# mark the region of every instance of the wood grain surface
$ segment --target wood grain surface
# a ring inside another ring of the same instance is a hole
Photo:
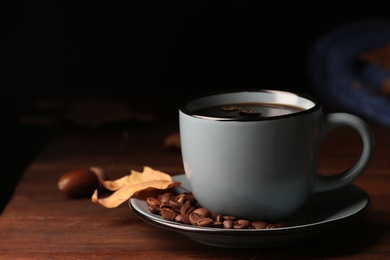
[[[368,213],[358,220],[339,228],[319,233],[309,239],[289,246],[253,249],[237,249],[214,247],[196,242],[180,234],[147,224],[136,216],[126,203],[114,209],[108,209],[91,202],[90,198],[76,199],[68,199],[58,190],[57,182],[61,175],[70,170],[94,166],[103,167],[112,179],[129,174],[131,169],[140,170],[146,165],[173,175],[184,173],[180,151],[168,149],[164,146],[164,138],[178,130],[177,119],[168,120],[164,119],[148,124],[96,130],[86,129],[70,129],[58,131],[52,134],[41,152],[25,171],[0,219],[0,259],[264,259],[277,258],[300,259],[304,258],[327,259],[385,259],[390,256],[390,128],[371,124],[376,140],[376,145],[373,159],[365,173],[354,182],[369,194],[372,204]],[[321,153],[320,170],[323,174],[334,174],[350,166],[358,158],[361,147],[361,140],[352,130],[340,129],[325,139]],[[128,137],[126,146],[121,150],[124,140],[124,133]]]

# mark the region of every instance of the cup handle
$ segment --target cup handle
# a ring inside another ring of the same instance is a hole
[[[338,174],[330,176],[325,176],[318,173],[318,178],[314,187],[314,192],[321,192],[339,188],[353,181],[362,174],[367,167],[372,157],[374,149],[374,136],[369,126],[360,118],[351,114],[345,113],[329,113],[331,114],[324,115],[323,128],[321,132],[322,141],[328,133],[336,128],[343,127],[351,127],[358,132],[362,139],[363,143],[362,151],[359,159],[352,167]]]

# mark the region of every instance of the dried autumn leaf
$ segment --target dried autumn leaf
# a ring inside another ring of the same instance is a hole
[[[151,167],[145,166],[142,173],[134,170],[133,169],[129,175],[127,175],[115,180],[104,180],[99,178],[100,181],[106,189],[113,191],[117,190],[122,187],[127,185],[131,185],[145,182],[154,181],[168,181],[172,182],[172,180],[171,176],[167,174],[157,170],[152,169]]]
[[[180,182],[173,182],[172,177],[166,173],[153,169],[149,167],[145,166],[142,172],[132,170],[130,174],[113,181],[107,181],[100,179],[99,180],[107,190],[116,191],[108,197],[99,199],[98,196],[98,190],[95,191],[91,199],[93,203],[99,204],[107,208],[114,208],[126,201],[134,195],[143,190],[150,189],[168,189],[181,184]]]

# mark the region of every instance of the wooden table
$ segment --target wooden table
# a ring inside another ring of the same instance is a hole
[[[164,138],[178,129],[178,122],[175,118],[160,118],[151,123],[127,125],[102,129],[74,128],[59,129],[52,134],[42,151],[27,168],[17,186],[14,194],[0,218],[0,259],[267,259],[275,257],[285,257],[289,259],[313,258],[362,259],[390,259],[390,128],[371,124],[376,140],[376,147],[374,157],[366,172],[354,182],[369,194],[372,204],[368,213],[358,220],[339,228],[322,232],[305,241],[287,246],[255,249],[237,249],[214,247],[196,242],[178,233],[156,227],[146,223],[135,215],[126,203],[114,209],[108,209],[91,202],[90,198],[80,199],[68,199],[57,189],[57,181],[63,173],[78,168],[101,167],[111,173],[109,177],[116,178],[129,174],[131,169],[141,171],[145,165],[174,175],[184,173],[180,152],[168,150],[163,146]],[[323,145],[320,169],[324,174],[332,174],[346,168],[354,162],[360,153],[361,141],[356,134],[347,129],[341,129],[329,136]],[[128,142],[126,148],[118,154],[124,139],[123,133],[128,133]]]

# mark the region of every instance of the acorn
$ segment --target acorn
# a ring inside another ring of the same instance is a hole
[[[66,197],[74,199],[78,198],[82,198],[91,197],[96,189],[101,189],[102,187],[99,180],[98,175],[103,179],[103,171],[96,170],[96,166],[95,168],[85,169],[77,169],[69,171],[65,173],[59,178],[58,182],[58,186],[59,190],[63,192],[66,196]]]

